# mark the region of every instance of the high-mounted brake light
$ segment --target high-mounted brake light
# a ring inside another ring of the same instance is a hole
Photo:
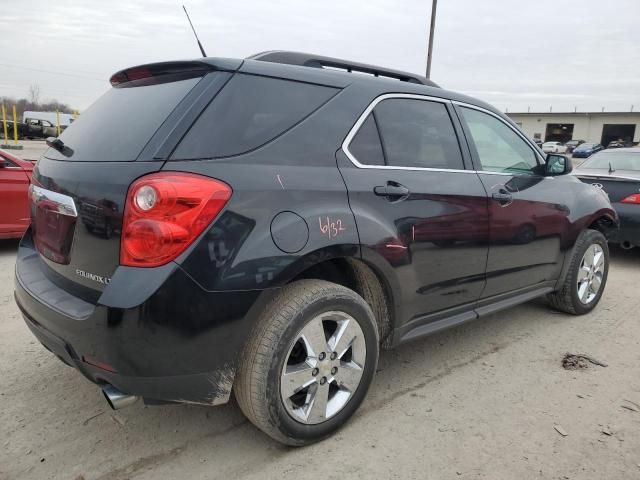
[[[640,193],[636,193],[638,194],[634,194],[630,195],[621,201],[621,203],[632,204],[640,204]]]
[[[200,62],[165,62],[153,64],[143,65],[122,70],[112,75],[110,79],[111,86],[118,87],[122,85],[127,85],[131,82],[150,80],[155,79],[157,83],[162,83],[162,78],[166,78],[175,80],[174,76],[179,76],[187,78],[202,76],[214,69],[212,65]]]
[[[134,182],[129,189],[125,206],[121,244],[120,263],[127,266],[148,267],[163,265],[174,259],[181,253],[196,239],[221,211],[231,196],[232,190],[230,186],[218,180],[194,174],[175,172],[159,172],[142,177]]]

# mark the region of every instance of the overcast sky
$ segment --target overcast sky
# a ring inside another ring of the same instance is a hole
[[[548,111],[601,110],[629,111],[631,104],[640,112],[640,0],[439,0],[432,73],[432,78],[443,87],[473,95],[508,111]],[[83,110],[107,89],[109,75],[122,68],[149,62],[196,57],[200,55],[182,11],[180,0],[112,0],[99,2],[75,0],[0,0],[0,96],[27,96],[29,84],[39,84],[42,99],[56,99]],[[263,50],[283,49],[305,51],[424,73],[431,0],[185,0],[208,56],[244,57]]]

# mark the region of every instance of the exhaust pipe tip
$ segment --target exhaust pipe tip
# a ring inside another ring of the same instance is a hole
[[[106,400],[110,407],[114,410],[118,410],[129,406],[133,404],[138,400],[139,396],[129,395],[124,393],[120,391],[111,385],[107,385],[101,390]]]
[[[626,250],[630,250],[630,249],[634,248],[634,246],[631,242],[627,241],[625,241],[620,244],[622,248]]]

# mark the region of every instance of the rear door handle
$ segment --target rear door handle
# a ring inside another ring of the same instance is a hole
[[[405,199],[410,195],[410,190],[406,187],[396,182],[388,181],[386,185],[382,186],[378,186],[374,187],[374,194],[378,196],[382,196],[386,197],[390,201],[400,201]]]

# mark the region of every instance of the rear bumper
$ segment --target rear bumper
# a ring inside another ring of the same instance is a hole
[[[616,231],[612,232],[609,241],[613,243],[627,243],[640,248],[640,205],[616,203],[614,207],[620,218],[620,228]]]
[[[78,370],[91,381],[99,385],[110,384],[125,393],[157,400],[215,405],[227,402],[231,392],[239,354],[242,350],[253,320],[274,291],[206,292],[175,264],[155,269],[129,269],[118,271],[95,305],[73,296],[60,288],[46,276],[46,267],[35,250],[24,240],[19,249],[16,265],[15,298],[27,325],[40,342],[63,361]],[[163,277],[158,288],[149,293],[143,301],[131,304],[140,289],[136,288],[150,272]]]

